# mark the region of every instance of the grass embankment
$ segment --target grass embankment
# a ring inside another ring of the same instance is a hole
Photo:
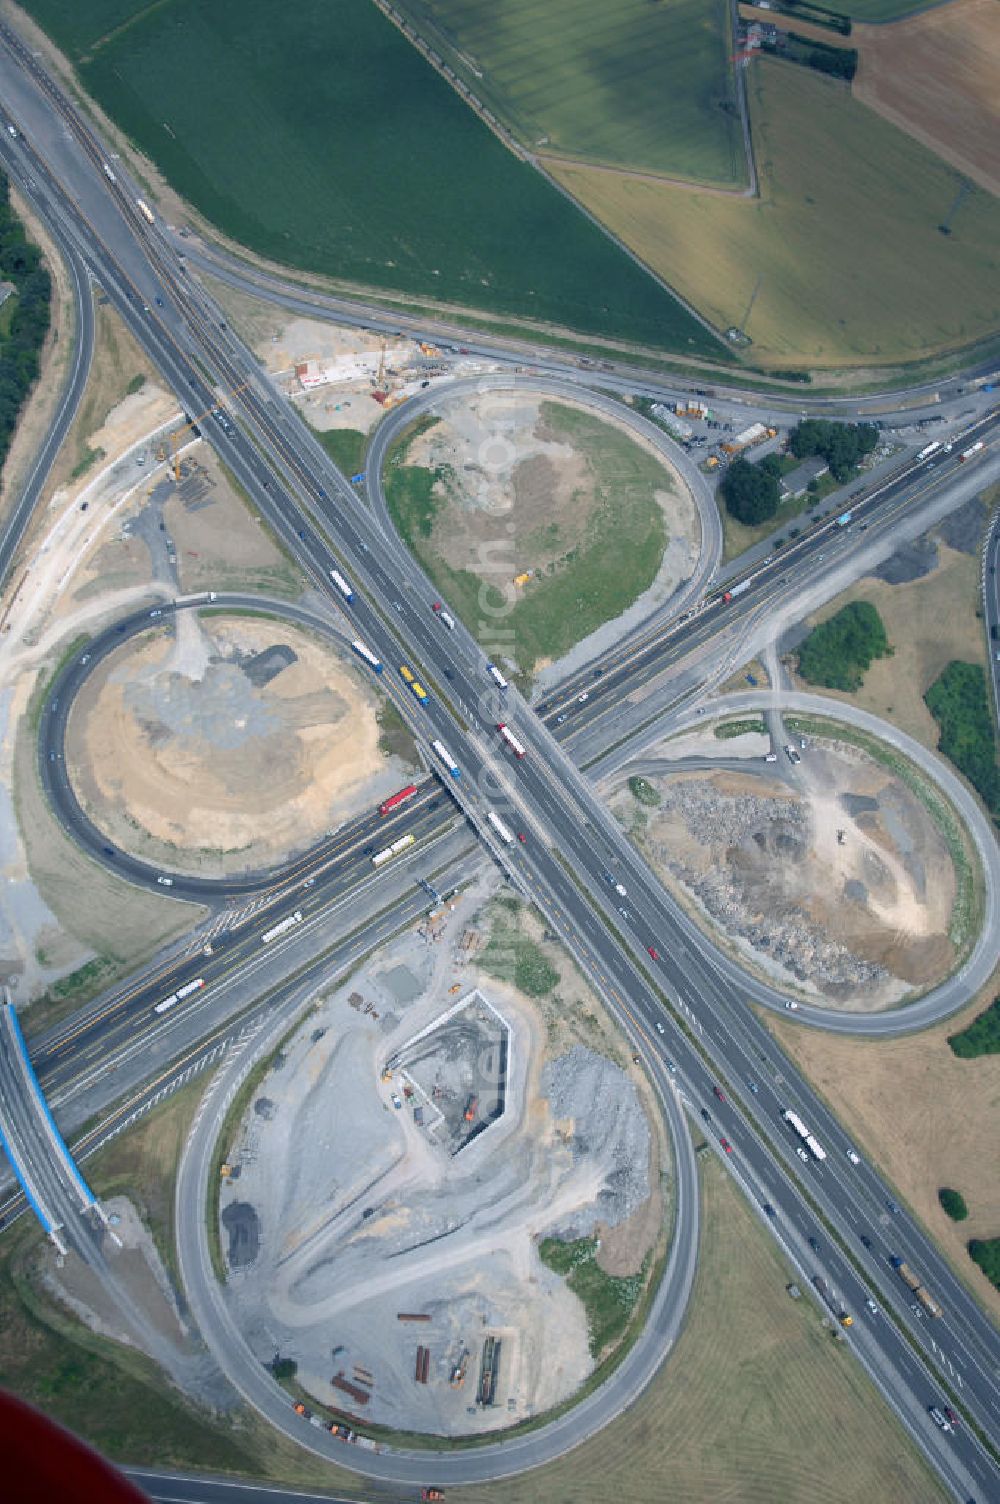
[[[27,7],[69,51],[82,84],[184,198],[234,241],[277,261],[361,286],[537,320],[586,333],[620,336],[643,344],[727,361],[726,349],[529,165],[517,160],[369,0],[305,0],[284,9],[277,29],[271,0],[169,0],[67,8],[56,0],[28,0]]]
[[[928,708],[940,727],[939,749],[969,781],[983,800],[995,823],[1000,824],[1000,769],[997,762],[997,746],[992,707],[984,671],[979,664],[952,661],[928,690],[925,697]]]
[[[544,1264],[565,1279],[569,1287],[583,1303],[587,1315],[591,1356],[598,1358],[623,1334],[642,1292],[645,1278],[645,1264],[642,1272],[630,1277],[609,1276],[597,1263],[598,1239],[590,1237],[565,1242],[554,1238],[543,1239],[539,1245],[539,1256]]]
[[[312,431],[342,473],[349,478],[363,469],[363,464],[369,436],[359,431],[350,429],[319,430],[314,428]]]
[[[548,962],[538,945],[521,931],[517,917],[511,922],[505,916],[502,909],[497,906],[491,927],[490,940],[481,957],[480,964],[488,974],[511,984],[526,995],[537,999],[550,994],[559,980],[559,974]]]
[[[540,410],[550,436],[571,446],[586,462],[597,503],[586,522],[564,521],[560,531],[562,555],[520,588],[508,611],[496,608],[512,587],[509,580],[449,567],[440,557],[454,509],[466,504],[458,492],[462,480],[445,464],[430,468],[405,464],[414,439],[427,429],[422,425],[404,435],[390,457],[385,474],[386,497],[395,526],[451,606],[474,634],[493,645],[499,613],[509,650],[523,674],[530,674],[538,659],[558,658],[599,626],[618,617],[654,582],[668,540],[663,513],[654,493],[671,490],[674,483],[657,459],[618,429],[588,413],[545,401]],[[545,534],[549,520],[541,506],[531,522],[540,539]],[[519,541],[530,552],[531,537]]]
[[[892,651],[882,620],[876,608],[868,602],[859,601],[843,606],[834,616],[813,629],[798,649],[798,672],[807,683],[849,692],[859,688],[868,669],[876,659],[892,656]]]
[[[975,188],[952,213],[949,236],[938,229],[955,204],[964,180],[930,151],[854,99],[842,84],[762,57],[753,61],[747,76],[760,199],[709,194],[571,164],[554,170],[560,182],[719,328],[748,325],[753,359],[767,365],[884,365],[921,358],[976,341],[1000,326],[1000,202]]]
[[[717,739],[731,739],[747,734],[766,734],[766,726],[762,717],[743,719],[728,721],[715,725],[713,729],[714,734]]]
[[[668,7],[648,4],[648,0],[621,0],[611,9],[600,0],[551,0],[544,8],[509,0],[405,0],[400,8],[414,19],[419,32],[441,51],[479,99],[509,125],[523,145],[543,156],[567,156],[672,176],[725,184],[744,181],[744,158],[730,61],[731,39],[727,10],[718,0],[676,0]]]

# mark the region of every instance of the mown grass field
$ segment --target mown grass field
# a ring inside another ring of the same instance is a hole
[[[726,355],[713,337],[539,175],[508,152],[369,0],[307,0],[283,9],[277,26],[272,0],[163,0],[94,45],[125,7],[99,0],[100,22],[85,30],[69,9],[50,0],[30,0],[29,9],[73,49],[81,82],[190,203],[233,240],[278,261],[365,286],[539,321],[592,334],[613,335],[681,353]]]
[[[917,359],[985,336],[1000,327],[1000,202],[976,188],[953,214],[950,237],[939,231],[962,185],[956,172],[894,126],[854,100],[844,87],[801,68],[762,58],[753,63],[748,80],[761,198],[755,201],[693,191],[575,166],[559,167],[553,175],[717,326],[743,325],[756,286],[757,292],[749,322],[753,359],[776,365],[878,364]]]
[[[401,5],[425,40],[445,42],[442,55],[529,149],[668,175],[727,184],[745,179],[741,134],[734,103],[728,9],[723,0],[623,0],[611,7],[602,0],[553,0],[541,7],[533,0],[404,0]]]

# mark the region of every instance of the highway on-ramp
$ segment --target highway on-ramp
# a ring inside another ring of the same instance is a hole
[[[202,297],[192,297],[163,240],[107,195],[101,227],[112,210],[120,216],[109,241],[95,237],[89,221],[78,212],[75,222],[135,329],[185,401],[205,398],[207,369],[220,390],[238,391],[235,410],[221,411],[215,443],[270,521],[293,547],[318,584],[327,585],[330,568],[346,569],[357,584],[350,612],[381,658],[390,662],[412,658],[439,692],[410,716],[418,735],[444,740],[464,776],[452,784],[464,812],[525,894],[535,901],[619,1014],[653,1039],[655,1024],[667,1018],[682,1085],[696,1101],[705,1101],[715,1059],[725,1062],[731,1034],[717,1002],[729,987],[680,937],[659,968],[641,957],[655,937],[670,948],[673,919],[659,887],[559,748],[512,691],[509,705],[530,752],[518,770],[506,765],[496,743],[482,659],[457,632],[450,641],[422,607],[428,588],[416,566],[382,554],[383,540],[370,516],[305,433],[275,402],[255,363]],[[997,1472],[970,1429],[944,1441],[925,1414],[936,1396],[936,1383],[894,1323],[860,1324],[849,1340],[956,1494],[995,1490]],[[845,1247],[852,1236],[853,1194],[841,1170],[842,1133],[831,1147],[830,1165],[805,1188],[775,1126],[756,1122],[735,1102],[720,1117],[737,1146],[739,1173],[768,1189],[790,1223],[813,1216],[816,1205]],[[969,1300],[949,1316],[957,1340],[965,1340],[963,1402],[986,1431],[996,1426],[995,1335]],[[161,320],[112,262],[123,239],[131,262],[141,244],[143,285],[160,289],[172,311]],[[833,1239],[823,1265],[844,1299],[855,1304],[866,1286]],[[531,834],[516,852],[502,851],[488,833],[487,813],[496,803]],[[75,206],[84,200],[85,159],[61,149],[63,171],[73,183]],[[623,915],[604,876],[610,868],[633,894]],[[194,366],[167,326],[184,327],[199,351]],[[994,1354],[988,1370],[968,1344],[970,1336]],[[927,1350],[921,1335],[900,1315],[910,1339]],[[697,1042],[676,1021],[684,1009]],[[949,1326],[942,1326],[937,1347],[950,1340]],[[534,1434],[533,1446],[541,1447],[547,1428]],[[450,677],[455,676],[447,696],[437,688]],[[647,1049],[652,1069],[659,1052]],[[884,1281],[884,1271],[865,1272]]]

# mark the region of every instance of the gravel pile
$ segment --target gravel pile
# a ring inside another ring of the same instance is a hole
[[[544,1066],[540,1092],[547,1098],[554,1120],[573,1123],[570,1147],[576,1163],[586,1158],[604,1166],[605,1182],[593,1204],[574,1214],[572,1226],[557,1229],[563,1239],[587,1235],[601,1221],[612,1227],[624,1221],[646,1201],[650,1193],[648,1174],[651,1132],[635,1086],[619,1066],[579,1044]]]
[[[787,830],[800,832],[803,838],[808,837],[809,825],[807,813],[799,800],[757,797],[750,793],[742,794],[738,799],[720,795],[708,785],[685,781],[679,784],[662,783],[658,786],[661,797],[659,812],[679,815],[689,831],[701,844],[738,845],[781,821]]]
[[[726,849],[727,860],[701,872],[679,857],[667,841],[656,841],[656,860],[692,893],[715,923],[728,935],[741,939],[802,983],[809,983],[832,996],[877,987],[890,976],[885,967],[858,956],[841,943],[828,937],[786,892],[779,892],[768,879],[768,860],[771,856],[786,876],[791,865],[807,860],[812,838],[809,810],[799,800],[757,797],[748,792],[737,797],[723,795],[708,786],[686,781],[681,786],[662,785],[659,811],[679,818],[701,846]],[[860,889],[844,890],[843,901],[863,902]]]

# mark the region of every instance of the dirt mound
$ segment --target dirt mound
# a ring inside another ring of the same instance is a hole
[[[371,802],[378,791],[380,772],[388,785],[398,776],[379,751],[376,705],[349,666],[305,634],[277,622],[206,619],[185,612],[176,619],[176,638],[162,631],[126,648],[95,672],[70,716],[66,761],[81,803],[112,840],[166,866],[225,872],[270,864],[313,840]]]

